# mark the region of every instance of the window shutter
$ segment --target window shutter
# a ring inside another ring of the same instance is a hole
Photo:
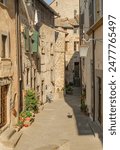
[[[25,50],[28,51],[29,51],[30,47],[30,41],[29,34],[29,30],[26,26],[25,28],[25,32],[24,30],[25,38]]]
[[[93,0],[91,0],[89,6],[89,23],[91,27],[94,23],[94,11]]]
[[[81,39],[83,36],[83,31],[84,19],[84,14],[83,12],[80,16],[80,33]]]
[[[36,31],[34,31],[32,37],[32,52],[35,53],[33,52],[37,53],[38,51],[38,47],[39,37],[39,33]]]

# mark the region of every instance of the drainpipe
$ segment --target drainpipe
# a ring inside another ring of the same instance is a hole
[[[19,10],[19,2],[20,4],[19,0],[16,0],[15,3],[16,17],[16,43],[17,53],[16,52],[17,59],[17,63],[18,69],[17,67],[18,82],[18,114],[17,114],[19,117],[19,112],[21,111],[22,107],[21,108],[22,104],[22,62],[21,55],[22,57],[21,53],[20,40],[21,39],[20,34],[20,25]]]
[[[96,107],[95,106],[96,102],[95,104],[95,49],[96,41],[94,39],[94,31],[92,31],[92,40],[93,38],[92,43],[92,52],[93,56],[92,54],[93,62],[93,69],[92,67],[93,71],[93,121],[95,121],[95,116],[96,118],[95,111]]]
[[[81,66],[82,60],[80,56],[80,97],[82,94],[82,64]],[[80,51],[81,40],[80,35],[81,31],[80,24],[80,0],[79,1],[79,49]],[[81,101],[81,98],[80,99]]]

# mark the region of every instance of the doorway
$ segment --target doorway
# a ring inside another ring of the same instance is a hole
[[[5,86],[1,86],[0,89],[0,128],[4,126],[7,122],[7,100],[8,90],[9,86],[7,85],[3,85]]]
[[[44,80],[42,80],[41,85],[41,102],[43,105],[44,97]]]
[[[74,86],[79,87],[80,85],[79,70],[80,72],[79,63],[80,62],[74,62],[74,77],[73,78],[74,82]]]
[[[98,120],[100,123],[101,125],[102,123],[102,81],[100,77],[98,77]]]

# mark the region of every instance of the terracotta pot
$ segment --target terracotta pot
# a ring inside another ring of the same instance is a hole
[[[24,127],[28,127],[29,125],[28,124],[24,124]]]
[[[26,117],[25,120],[26,121],[30,121],[32,119],[30,117]]]

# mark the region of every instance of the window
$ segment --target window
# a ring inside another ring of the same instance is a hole
[[[84,13],[81,13],[80,16],[80,32],[81,40],[83,37],[83,32],[84,20]]]
[[[65,41],[65,51],[68,51],[68,47],[69,41]]]
[[[51,71],[51,82],[54,83],[54,72],[52,68]]]
[[[95,3],[95,21],[99,20],[100,18],[103,14],[103,0],[96,0]]]
[[[76,28],[73,29],[74,34],[76,34],[78,29]]]
[[[58,2],[56,2],[56,6],[58,6]]]
[[[4,58],[5,58],[6,54],[6,44],[7,36],[3,35],[2,36],[2,52],[1,57]]]
[[[78,50],[77,49],[77,44],[78,43],[74,42],[74,51]]]
[[[74,18],[75,18],[77,14],[77,10],[74,10]]]
[[[91,27],[94,23],[94,10],[93,7],[94,9],[94,4],[93,0],[90,0],[89,9],[89,24]]]
[[[36,90],[36,69],[34,69],[34,90]]]
[[[50,54],[53,55],[53,43],[51,43],[50,46]]]
[[[27,77],[26,82],[27,86],[29,83],[29,68],[27,68],[27,69],[26,79]]]
[[[78,51],[78,47],[79,43],[80,42],[76,41],[74,43],[74,51]]]
[[[7,1],[8,0],[0,0],[0,3],[4,3],[2,4],[6,5]]]
[[[9,47],[8,43],[9,43],[8,39],[8,35],[6,34],[1,34],[1,42],[0,40],[1,46],[1,58],[9,58],[9,54],[10,56],[9,51]]]

